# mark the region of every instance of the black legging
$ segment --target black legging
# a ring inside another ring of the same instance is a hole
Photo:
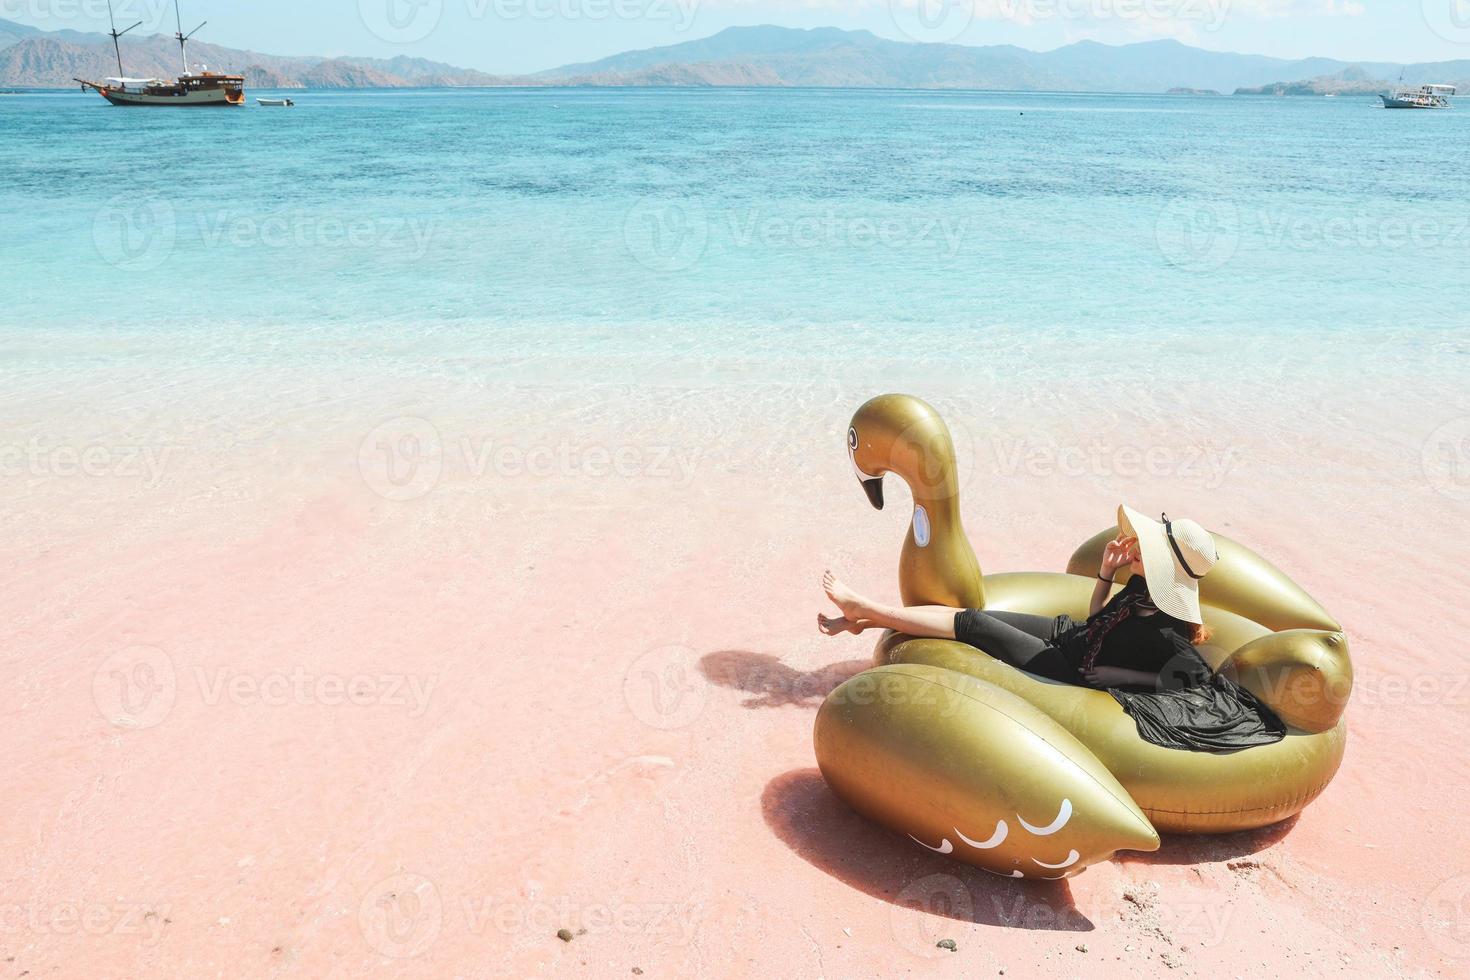
[[[1056,638],[1057,620],[1053,617],[1011,612],[968,609],[957,612],[953,623],[956,639],[1027,672],[1064,683],[1079,685],[1085,683],[1070,660],[1053,642]]]

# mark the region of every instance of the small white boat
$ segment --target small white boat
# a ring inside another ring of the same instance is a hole
[[[256,98],[257,103],[262,106],[290,107],[295,105],[294,101],[288,98],[282,99]]]

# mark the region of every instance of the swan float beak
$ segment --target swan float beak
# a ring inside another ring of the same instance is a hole
[[[857,462],[858,437],[856,429],[852,427],[849,431],[848,444],[849,458],[853,471],[864,491],[869,501],[875,509],[882,510],[884,506],[883,481],[884,474],[880,472],[877,476],[867,473]]]
[[[869,501],[875,509],[882,510],[884,506],[883,477],[879,476],[875,478],[863,478],[860,482]]]

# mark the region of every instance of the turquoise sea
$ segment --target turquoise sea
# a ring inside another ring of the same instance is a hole
[[[1421,341],[1470,324],[1470,169],[1463,165],[1470,127],[1466,112],[1382,112],[1368,98],[1288,99],[894,91],[706,90],[382,91],[293,93],[297,107],[188,112],[115,110],[91,94],[54,92],[0,96],[1,331],[15,336],[359,336],[445,331],[486,340],[534,337],[539,351],[691,346],[714,350],[789,343],[986,344],[1039,336],[1204,335],[1242,337],[1368,335]]]

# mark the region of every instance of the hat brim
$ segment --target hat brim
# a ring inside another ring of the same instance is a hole
[[[1174,554],[1164,525],[1124,505],[1118,507],[1118,524],[1123,533],[1134,537],[1138,540],[1141,559],[1151,600],[1162,611],[1178,619],[1195,624],[1202,623],[1198,582],[1182,568]]]

